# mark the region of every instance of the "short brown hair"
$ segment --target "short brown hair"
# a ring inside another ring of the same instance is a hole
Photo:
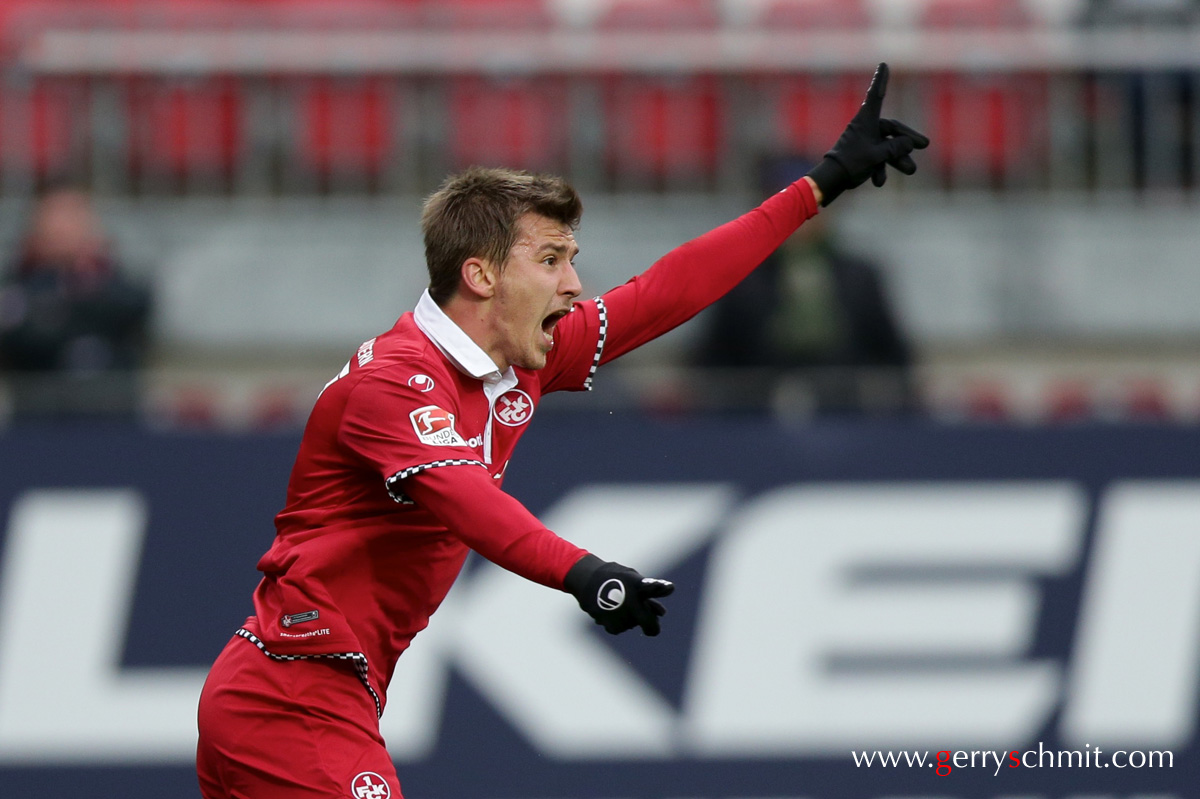
[[[582,204],[576,191],[560,177],[501,168],[472,167],[448,178],[425,202],[421,220],[427,266],[430,277],[429,294],[441,306],[452,296],[458,287],[461,265],[469,258],[480,257],[502,266],[516,241],[518,220],[526,213],[533,212],[575,228],[581,218]]]

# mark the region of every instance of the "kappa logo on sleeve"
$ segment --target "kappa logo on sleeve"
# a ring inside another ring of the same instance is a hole
[[[424,444],[439,446],[466,446],[466,443],[454,428],[455,416],[451,413],[435,405],[421,407],[410,413],[410,419],[419,440]]]

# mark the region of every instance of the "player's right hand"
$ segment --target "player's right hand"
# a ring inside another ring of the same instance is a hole
[[[659,618],[667,611],[657,599],[669,595],[674,589],[674,584],[665,580],[644,577],[635,570],[613,562],[607,562],[588,553],[568,571],[564,581],[564,588],[576,597],[581,608],[610,634],[617,634],[639,626],[646,636],[657,636],[660,631]]]
[[[808,174],[822,192],[822,205],[826,206],[845,190],[855,188],[871,178],[875,186],[882,186],[887,178],[886,166],[890,165],[907,175],[915,173],[917,167],[910,154],[929,145],[930,141],[925,135],[894,119],[881,119],[880,115],[889,77],[889,69],[887,63],[879,63],[861,107],[832,148]]]

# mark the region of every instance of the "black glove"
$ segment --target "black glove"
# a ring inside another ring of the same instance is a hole
[[[607,562],[591,554],[585,556],[570,569],[564,580],[564,588],[576,597],[581,608],[610,634],[618,634],[639,625],[646,636],[657,636],[660,631],[659,617],[665,614],[665,607],[654,598],[668,596],[674,589],[673,583],[665,580],[644,577],[635,570],[613,562]]]
[[[875,186],[882,186],[886,180],[886,165],[890,165],[909,176],[916,171],[916,165],[909,154],[915,149],[923,149],[931,143],[927,137],[897,120],[880,118],[880,112],[888,81],[889,69],[886,63],[880,63],[876,70],[861,107],[829,152],[808,174],[822,191],[822,205],[826,206],[845,190],[855,188],[871,178]]]

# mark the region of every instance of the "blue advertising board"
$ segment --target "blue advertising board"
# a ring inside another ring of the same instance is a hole
[[[431,624],[399,663],[382,726],[408,799],[600,799],[616,797],[809,797],[815,799],[951,797],[1186,797],[1195,796],[1200,634],[1200,429],[1160,426],[944,427],[914,422],[830,422],[790,428],[750,416],[657,418],[544,412],[519,445],[505,486],[557,531],[600,555],[677,582],[661,637],[606,636],[563,596],[473,559]],[[208,665],[249,611],[257,558],[269,545],[298,441],[294,435],[224,435],[51,427],[13,429],[0,443],[0,796],[198,797],[192,765],[195,700]]]

